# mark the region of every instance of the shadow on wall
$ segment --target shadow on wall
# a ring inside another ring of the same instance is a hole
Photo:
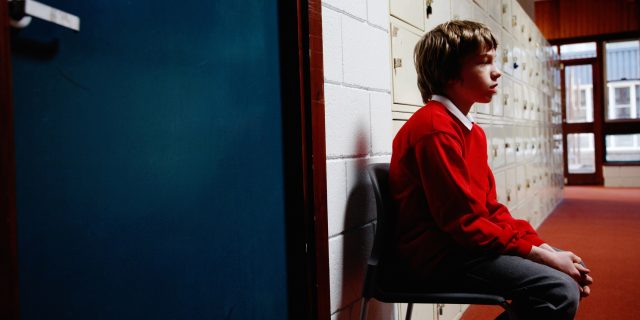
[[[340,304],[344,308],[333,320],[355,320],[360,318],[361,300],[363,284],[365,276],[367,261],[371,252],[374,238],[375,226],[375,199],[370,179],[366,171],[370,159],[362,158],[357,158],[347,171],[347,181],[349,188],[344,218],[343,258],[341,292],[342,292]],[[368,306],[368,319],[376,319],[383,320],[394,319],[394,304],[385,304],[372,300]],[[369,144],[364,135],[358,134],[357,154],[364,155],[369,154]]]

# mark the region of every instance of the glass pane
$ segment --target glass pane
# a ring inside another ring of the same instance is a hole
[[[606,93],[608,97],[605,101],[607,105],[606,120],[625,119],[636,119],[640,118],[640,98],[639,94],[640,78],[640,41],[634,39],[633,41],[611,42],[605,44],[606,55],[607,89]]]
[[[622,135],[606,135],[606,161],[640,161],[640,134],[626,134]]]
[[[565,67],[566,110],[566,119],[568,123],[591,122],[593,121],[592,65],[577,65],[575,66],[569,66]]]
[[[594,137],[594,133],[579,133],[577,134],[567,134],[568,166],[568,172],[572,174],[586,174],[595,173]]]
[[[636,85],[635,88],[635,95],[636,99],[635,102],[636,114],[636,118],[640,118],[640,85]]]
[[[596,42],[590,42],[588,43],[584,43],[564,45],[560,45],[560,56],[562,60],[582,58],[587,58],[596,57]]]

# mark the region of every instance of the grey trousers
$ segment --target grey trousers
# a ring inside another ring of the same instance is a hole
[[[580,293],[578,285],[569,275],[552,268],[517,256],[501,255],[492,256],[478,255],[458,255],[443,264],[442,270],[435,273],[432,278],[450,288],[452,285],[462,290],[473,292],[498,294],[512,300],[512,304],[519,320],[525,319],[562,320],[574,318],[580,301]]]

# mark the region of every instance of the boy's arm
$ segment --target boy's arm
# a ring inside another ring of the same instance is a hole
[[[471,182],[472,176],[466,166],[462,153],[462,143],[457,137],[450,134],[439,132],[435,132],[419,140],[414,149],[423,190],[429,204],[433,218],[440,228],[452,236],[458,243],[471,248],[482,248],[496,252],[517,255],[525,257],[531,252],[532,244],[525,239],[526,234],[512,223],[505,220],[492,221],[489,216],[484,194],[480,196]]]
[[[540,239],[537,233],[530,223],[524,220],[512,218],[513,217],[506,206],[498,202],[495,184],[495,179],[491,169],[487,166],[489,187],[489,191],[487,193],[487,203],[486,205],[490,215],[490,219],[506,223],[511,223],[514,228],[525,233],[524,238],[535,246],[539,246],[545,242],[541,239]]]

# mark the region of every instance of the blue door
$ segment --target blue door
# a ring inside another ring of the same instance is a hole
[[[47,4],[81,17],[81,30],[77,33],[35,18],[29,26],[12,35],[19,253],[20,311],[22,319],[286,319],[287,308],[281,105],[276,1],[169,1],[165,0],[113,1],[81,1],[41,0]]]

